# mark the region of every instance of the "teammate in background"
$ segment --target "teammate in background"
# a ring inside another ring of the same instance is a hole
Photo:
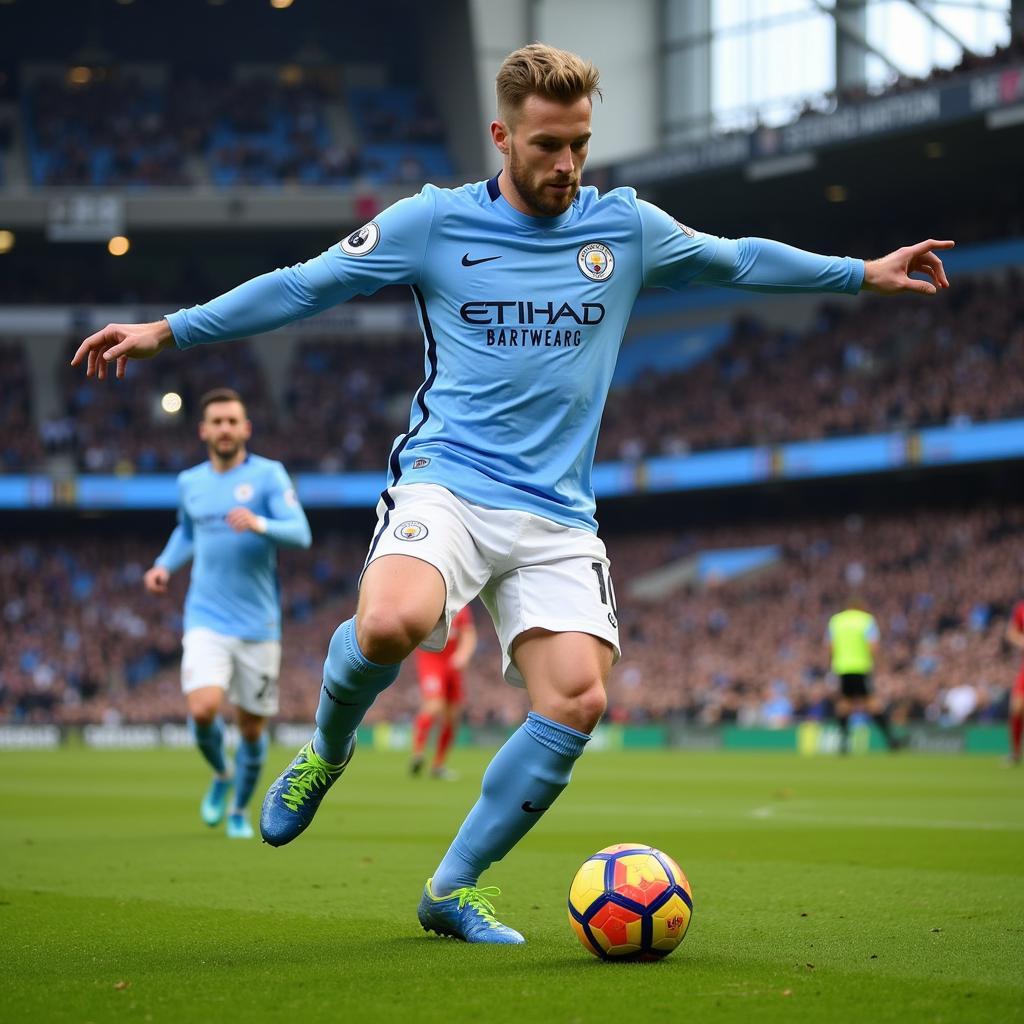
[[[1022,663],[1010,695],[1009,714],[1010,742],[1011,749],[1010,764],[1020,764],[1022,757],[1022,734],[1024,734],[1024,663]],[[1024,600],[1017,603],[1012,612],[1005,635],[1008,643],[1024,652]]]
[[[276,546],[309,548],[312,532],[282,464],[246,452],[252,428],[239,394],[222,387],[202,396],[199,436],[206,444],[210,460],[179,474],[179,522],[164,549],[144,576],[145,588],[155,594],[165,594],[171,574],[191,560],[193,564],[184,610],[182,685],[197,746],[215,774],[200,807],[201,819],[211,827],[223,821],[232,785],[235,795],[227,822],[227,835],[232,838],[252,838],[254,834],[245,812],[266,757],[268,719],[277,713],[280,657],[280,605],[276,566]],[[221,709],[225,692],[235,705],[241,737],[232,773],[227,767]]]
[[[849,718],[853,712],[868,711],[883,735],[891,751],[900,745],[892,733],[887,712],[872,691],[871,676],[880,645],[880,633],[876,621],[858,598],[850,598],[845,610],[832,616],[828,625],[827,636],[832,672],[839,678],[840,694],[836,707],[840,738],[840,752],[849,752]]]
[[[462,672],[468,664],[476,648],[477,636],[471,612],[467,605],[457,613],[452,621],[446,646],[439,653],[420,649],[416,650],[416,666],[422,701],[421,708],[414,721],[413,742],[413,754],[409,769],[414,776],[420,774],[424,761],[424,751],[430,731],[435,721],[440,722],[440,727],[435,755],[431,769],[432,777],[453,780],[456,776],[445,765],[446,756],[459,721],[463,700]]]
[[[503,167],[492,179],[450,190],[426,186],[308,263],[263,275],[208,303],[148,324],[110,325],[83,341],[72,362],[99,376],[176,345],[183,349],[267,331],[395,282],[411,286],[425,339],[425,378],[412,403],[409,431],[394,443],[354,617],[340,626],[329,644],[314,735],[268,790],[261,819],[262,837],[279,847],[302,833],[352,756],[357,727],[378,694],[396,679],[401,661],[419,645],[442,649],[455,611],[480,594],[496,625],[506,681],[527,688],[533,710],[486,768],[480,797],[425,887],[417,910],[422,927],[473,942],[520,943],[525,939],[495,918],[493,887],[479,888],[480,873],[507,855],[558,798],[606,706],[604,683],[620,650],[608,556],[597,534],[592,472],[598,428],[630,310],[641,288],[714,284],[772,292],[859,292],[935,294],[949,285],[937,252],[954,244],[928,240],[873,260],[819,256],[762,238],[728,239],[692,229],[623,187],[603,194],[580,183],[591,134],[592,97],[599,94],[597,68],[573,54],[535,43],[507,56],[497,75],[497,116],[489,128]]]

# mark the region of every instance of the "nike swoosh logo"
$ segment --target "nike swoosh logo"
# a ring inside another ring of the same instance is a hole
[[[353,707],[354,706],[359,706],[359,702],[349,702],[343,701],[332,693],[324,683],[322,686],[323,691],[333,703],[343,706]]]
[[[528,813],[541,813],[550,808],[546,807],[534,807],[530,801],[525,801],[522,805],[521,809]]]
[[[501,258],[501,255],[492,256],[476,259],[471,259],[468,252],[463,255],[461,262],[463,266],[470,267],[495,260]]]

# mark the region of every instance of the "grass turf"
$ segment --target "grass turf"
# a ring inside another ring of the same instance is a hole
[[[456,751],[457,784],[408,778],[401,755],[361,751],[307,833],[286,849],[229,840],[199,823],[198,806],[206,775],[194,751],[99,752],[69,747],[53,754],[0,754],[0,1018],[7,1021],[333,1020],[623,1022],[663,1018],[708,1021],[1007,1021],[1024,1017],[1024,775],[988,758],[911,756],[801,759],[786,754],[592,753],[577,766],[575,782],[539,826],[484,882],[503,886],[498,915],[528,936],[526,947],[473,947],[423,934],[414,915],[421,887],[474,799],[487,753]],[[681,863],[694,889],[695,915],[686,941],[668,960],[652,964],[605,964],[580,948],[565,919],[565,890],[582,859],[602,846],[636,840],[663,848]],[[293,753],[275,749],[264,783]]]

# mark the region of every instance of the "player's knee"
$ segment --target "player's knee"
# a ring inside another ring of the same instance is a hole
[[[254,721],[243,721],[239,723],[239,732],[243,740],[249,743],[255,743],[259,741],[263,733],[264,723],[260,720]]]
[[[213,724],[219,712],[219,702],[204,700],[189,702],[189,709],[190,715],[196,725],[204,728]]]
[[[361,610],[356,619],[356,636],[360,649],[366,658],[379,664],[393,664],[403,659],[428,636],[434,624],[423,622],[423,616],[400,609],[378,606],[371,606]]]
[[[597,725],[604,713],[607,705],[607,698],[601,678],[596,672],[593,676],[582,675],[571,685],[564,687],[561,692],[548,698],[545,702],[545,709],[537,708],[541,713],[564,725],[589,734]]]

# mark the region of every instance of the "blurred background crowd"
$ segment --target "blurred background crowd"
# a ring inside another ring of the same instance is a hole
[[[749,297],[699,288],[639,297],[605,413],[596,459],[631,481],[632,493],[600,501],[598,513],[616,585],[623,656],[608,685],[610,721],[779,726],[830,717],[835,693],[824,636],[828,619],[856,594],[877,617],[882,638],[876,685],[895,720],[943,725],[1002,720],[1021,656],[1002,639],[1024,579],[1024,2],[819,4],[810,0],[759,0],[740,9],[722,0],[638,0],[626,9],[612,0],[508,2],[505,22],[487,18],[484,0],[341,9],[327,0],[180,4],[115,0],[67,6],[58,20],[27,0],[0,3],[0,366],[0,685],[0,722],[164,722],[184,719],[178,678],[184,570],[163,599],[145,593],[141,580],[173,526],[173,509],[78,508],[66,497],[89,475],[135,480],[179,472],[205,458],[195,430],[198,396],[215,386],[242,393],[255,426],[251,449],[303,474],[383,473],[424,375],[423,341],[405,289],[355,300],[351,318],[133,364],[126,382],[89,380],[66,365],[82,337],[103,321],[154,316],[215,296],[252,275],[311,258],[426,181],[449,186],[495,173],[487,136],[495,56],[531,40],[512,32],[512,10],[557,45],[573,45],[584,20],[630,25],[590,39],[608,82],[585,184],[631,187],[696,228],[723,235],[775,237],[809,249],[869,257],[929,235],[956,238],[951,290],[933,300]],[[902,452],[930,427],[1020,429],[999,454],[939,467],[917,464],[825,482],[775,476],[745,488],[645,492],[651,461],[756,447],[771,461],[784,443],[890,434]],[[281,719],[310,721],[329,636],[350,613],[372,523],[371,510],[316,508],[312,550],[280,554],[285,621]],[[526,697],[501,681],[498,641],[479,606],[480,648],[468,671],[467,719],[475,724],[519,722]],[[408,721],[419,702],[411,663],[371,712],[369,721]],[[712,552],[772,551],[755,569],[734,574],[689,571]],[[790,70],[812,68],[809,38],[833,42],[830,74],[780,94]],[[651,596],[652,577],[679,566],[678,582]],[[57,499],[37,509],[32,480],[50,483]]]
[[[825,639],[828,620],[853,594],[861,597],[878,620],[883,642],[876,683],[897,720],[950,724],[1003,718],[1017,657],[1002,641],[1008,612],[1021,590],[1024,505],[987,504],[981,507],[790,519],[766,524],[612,534],[607,541],[617,587],[622,656],[609,687],[609,719],[620,722],[675,721],[772,725],[829,718],[835,693]],[[182,718],[178,665],[185,573],[179,574],[168,596],[146,595],[141,578],[160,548],[162,538],[123,540],[105,536],[61,540],[29,536],[5,547],[0,559],[0,720],[67,723],[173,721]],[[354,611],[356,582],[365,550],[366,536],[317,530],[312,551],[281,556],[285,615],[281,718],[309,721],[315,710],[324,650],[334,628]],[[779,546],[778,560],[738,579],[699,581],[651,602],[629,595],[630,580],[699,552],[753,544]],[[501,681],[498,643],[481,607],[475,607],[481,646],[467,674],[470,721],[512,723],[522,718],[525,696]],[[419,701],[412,664],[406,664],[398,682],[375,703],[370,720],[407,720]]]

